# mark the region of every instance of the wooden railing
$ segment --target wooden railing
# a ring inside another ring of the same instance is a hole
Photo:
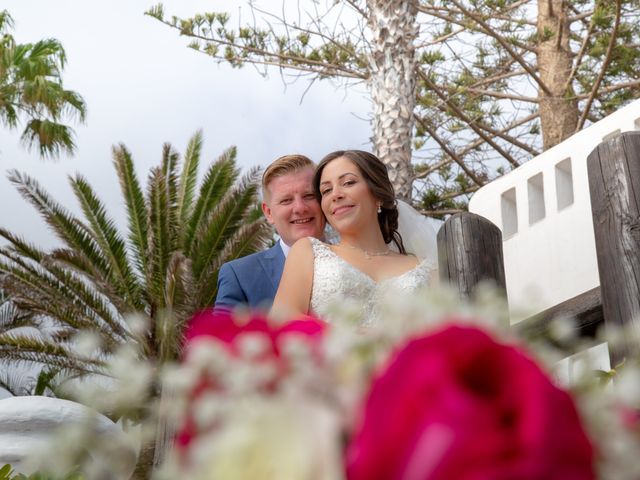
[[[517,324],[517,329],[543,329],[553,317],[562,315],[577,318],[576,327],[582,335],[593,335],[601,323],[633,328],[640,333],[640,132],[627,132],[606,140],[597,146],[588,157],[587,165],[600,286],[559,304]],[[506,292],[501,232],[491,221],[472,213],[460,213],[448,219],[438,232],[439,267],[441,280],[450,283],[464,295],[470,295],[481,281],[490,280]],[[610,352],[614,364],[621,360],[626,350],[639,346],[624,345]]]

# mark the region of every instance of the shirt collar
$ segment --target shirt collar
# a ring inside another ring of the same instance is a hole
[[[286,244],[281,238],[279,241],[279,243],[285,257],[286,258],[287,258],[289,251],[291,247]]]

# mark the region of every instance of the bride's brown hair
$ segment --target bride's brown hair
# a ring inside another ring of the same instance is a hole
[[[394,242],[400,253],[406,254],[401,235],[398,231],[398,212],[394,189],[389,179],[386,165],[374,155],[365,151],[355,150],[334,151],[324,157],[317,166],[314,174],[313,183],[314,191],[319,202],[321,202],[320,184],[322,172],[327,164],[340,157],[344,157],[350,160],[357,166],[373,195],[381,203],[381,211],[378,215],[378,221],[385,243]]]

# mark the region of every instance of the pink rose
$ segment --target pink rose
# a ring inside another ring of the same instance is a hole
[[[628,405],[618,405],[618,411],[621,418],[623,426],[628,430],[633,432],[640,433],[640,410],[632,407]]]
[[[236,352],[237,341],[243,334],[252,333],[263,334],[270,339],[273,354],[279,357],[279,340],[289,335],[301,335],[316,343],[322,338],[327,324],[312,317],[294,320],[280,325],[275,325],[270,322],[262,315],[253,315],[245,322],[238,322],[230,311],[226,310],[219,311],[207,310],[195,315],[190,321],[185,333],[185,351],[188,356],[189,344],[199,338],[213,338],[227,345],[232,351]]]
[[[231,312],[226,310],[220,311],[207,310],[195,315],[190,322],[185,333],[184,357],[187,362],[193,344],[201,340],[212,340],[222,343],[228,350],[230,356],[238,355],[238,344],[243,335],[252,334],[263,335],[268,341],[267,351],[257,361],[275,360],[280,377],[284,377],[287,372],[288,365],[281,355],[281,342],[287,338],[298,336],[309,343],[314,353],[320,358],[320,344],[327,326],[325,322],[309,317],[277,325],[270,322],[262,315],[255,315],[242,322],[237,321]],[[198,434],[198,430],[191,415],[187,412],[186,418],[176,437],[176,444],[181,449],[186,448]],[[203,378],[191,393],[190,400],[194,401],[206,392],[221,391],[219,385],[209,378]],[[271,384],[265,393],[276,386]]]
[[[535,363],[516,347],[500,344],[478,328],[449,326],[437,332],[410,341],[391,358],[370,389],[359,428],[347,449],[347,471],[349,480],[414,480],[437,479],[470,480],[561,480],[594,479],[592,447],[581,425],[572,398],[554,385]]]

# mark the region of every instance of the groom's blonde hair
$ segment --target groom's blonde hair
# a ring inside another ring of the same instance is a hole
[[[262,177],[262,191],[263,199],[267,202],[269,195],[268,186],[275,178],[300,171],[307,168],[315,168],[315,164],[306,156],[299,154],[291,154],[289,155],[281,156],[269,165],[265,170]]]

